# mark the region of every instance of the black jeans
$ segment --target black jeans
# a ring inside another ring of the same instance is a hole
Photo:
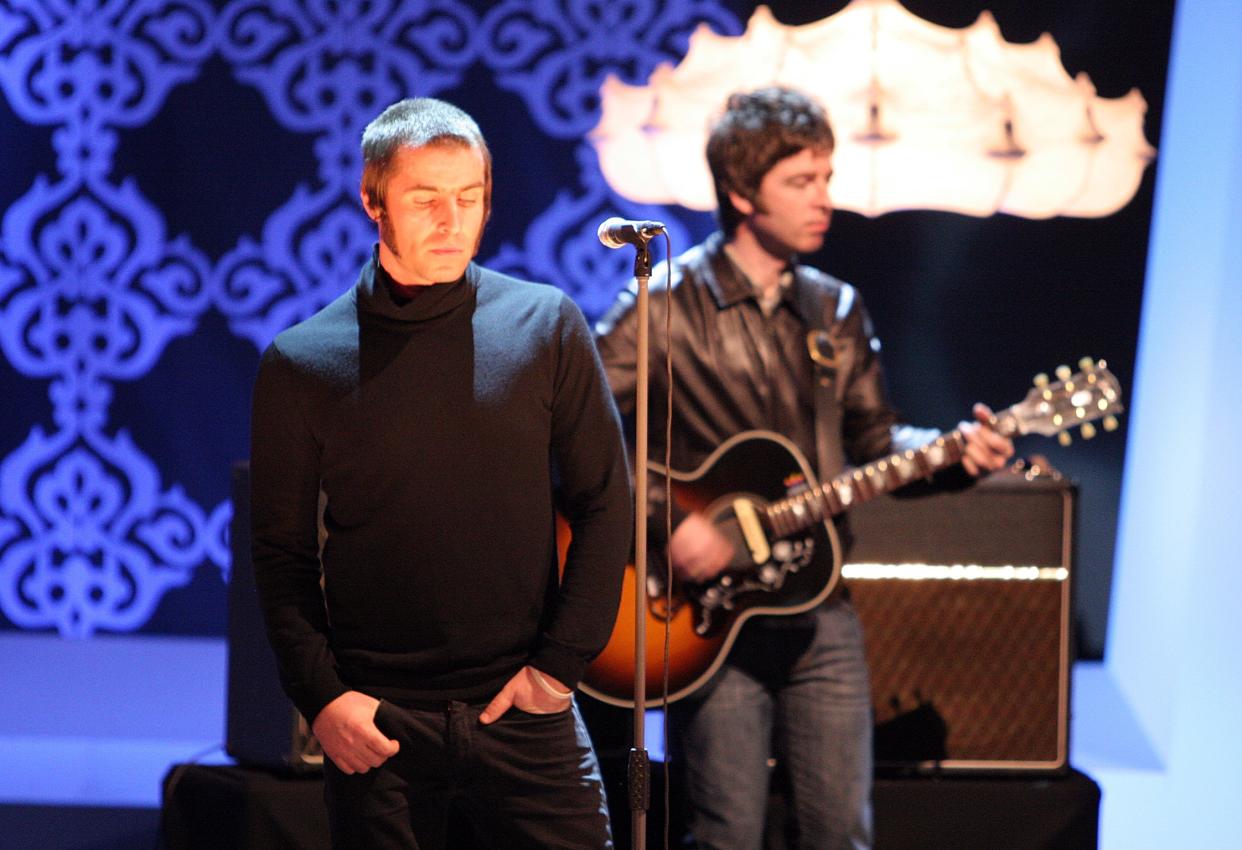
[[[491,850],[558,848],[581,850],[613,847],[599,764],[576,706],[556,714],[534,715],[512,708],[490,726],[477,720],[483,707],[452,701],[442,710],[410,709],[383,701],[374,718],[380,731],[399,742],[401,751],[378,768],[363,774],[345,775],[325,758],[325,790],[334,850],[443,850],[467,847]],[[455,824],[470,827],[475,839],[449,832],[449,810],[462,814]]]

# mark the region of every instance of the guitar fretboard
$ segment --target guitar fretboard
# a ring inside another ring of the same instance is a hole
[[[934,474],[960,461],[965,453],[965,435],[958,429],[942,435],[924,446],[895,453],[839,475],[827,482],[804,490],[769,504],[763,514],[769,529],[780,537],[794,534],[862,503]],[[1115,414],[1121,411],[1119,384],[1102,362],[1080,361],[1083,370],[1071,376],[1067,367],[1057,369],[1060,381],[1050,384],[1043,375],[1024,400],[993,415],[992,424],[996,431],[1005,436],[1033,433],[1049,436],[1062,433],[1072,426],[1082,426],[1085,439],[1094,434],[1093,420],[1105,416],[1104,426],[1108,431],[1116,427]]]
[[[839,475],[825,483],[769,504],[766,511],[766,519],[771,529],[779,536],[790,535],[878,496],[891,492],[915,481],[929,478],[935,473],[959,462],[965,453],[965,440],[960,430],[954,430],[921,447],[895,453]]]

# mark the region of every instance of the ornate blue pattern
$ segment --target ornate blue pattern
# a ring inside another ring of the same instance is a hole
[[[667,3],[645,0],[505,0],[485,16],[483,23],[484,60],[497,72],[496,82],[522,96],[542,130],[550,135],[571,138],[584,135],[598,123],[599,90],[608,72],[634,85],[645,83],[658,63],[679,60],[686,52],[689,34],[703,21],[722,34],[738,35],[743,29],[735,16],[709,0]]]
[[[205,285],[209,263],[182,239],[167,242],[159,214],[141,196],[131,182],[116,186],[93,180],[87,186],[71,179],[52,185],[40,178],[32,189],[6,212],[2,237],[5,258],[24,274],[13,274],[0,291],[8,306],[0,320],[0,343],[12,362],[26,374],[42,377],[76,374],[89,379],[133,379],[149,371],[171,337],[192,331],[195,317],[207,306]]]
[[[474,61],[475,47],[470,35],[478,26],[472,10],[452,0],[314,0],[301,4],[286,0],[233,0],[222,13],[219,26],[220,53],[234,66],[237,77],[261,91],[274,116],[288,129],[325,136],[332,140],[317,147],[324,182],[356,185],[361,165],[357,146],[362,129],[381,107],[405,96],[433,94],[458,83],[464,70]]]
[[[0,604],[11,621],[26,628],[56,627],[65,637],[87,637],[99,628],[128,632],[146,623],[166,589],[187,583],[191,570],[204,560],[204,515],[177,487],[160,492],[158,472],[123,431],[110,441],[97,434],[80,438],[68,429],[46,437],[37,426],[25,443],[0,466],[0,502],[7,519],[20,524],[24,533],[12,535],[0,560]]]
[[[495,86],[520,98],[543,133],[558,139],[580,137],[597,121],[599,83],[609,71],[637,84],[658,62],[680,58],[692,27],[705,21],[721,32],[739,33],[738,20],[717,2],[515,2],[482,5],[482,14],[458,0],[238,0],[220,5],[198,0],[0,0],[0,89],[13,113],[30,125],[51,127],[56,171],[35,176],[23,195],[10,202],[0,223],[0,346],[12,367],[31,380],[47,381],[50,416],[32,427],[0,463],[0,612],[18,628],[54,629],[69,637],[139,629],[150,620],[168,590],[186,585],[204,563],[227,574],[229,501],[205,510],[177,484],[165,485],[156,462],[113,420],[115,388],[151,374],[173,341],[200,331],[202,317],[213,308],[225,317],[232,332],[261,349],[283,328],[309,315],[350,284],[374,241],[374,229],[357,204],[361,129],[382,105],[411,94],[432,95],[460,87],[479,63],[493,71]],[[268,215],[259,238],[244,234],[214,263],[185,236],[169,237],[164,217],[129,176],[114,174],[120,131],[152,122],[176,87],[199,79],[205,60],[221,56],[239,82],[256,90],[282,127],[308,136],[319,166],[313,184],[304,183]],[[615,213],[668,220],[677,244],[688,244],[686,226],[661,209],[634,206],[610,193],[588,145],[575,148],[576,185],[559,191],[524,233],[511,233],[491,265],[565,288],[591,317],[601,312],[630,272],[631,252],[603,250],[594,236],[598,219]],[[204,434],[177,434],[173,441],[204,439]]]
[[[167,588],[185,583],[204,555],[205,516],[176,486],[162,491],[157,469],[124,432],[106,434],[111,381],[136,379],[151,370],[171,339],[194,330],[196,318],[208,305],[209,262],[184,239],[167,240],[162,219],[129,179],[116,184],[109,178],[117,128],[149,122],[174,86],[194,76],[210,51],[211,8],[196,2],[139,2],[15,3],[0,14],[0,83],[16,113],[32,123],[58,125],[52,136],[60,177],[37,176],[31,189],[5,212],[0,240],[0,344],[12,365],[28,376],[48,379],[56,431],[47,434],[38,425],[0,468],[0,499],[5,521],[0,528],[0,607],[13,623],[28,628],[56,627],[64,636],[88,636],[97,629],[133,630],[147,621]]]
[[[229,319],[233,333],[251,340],[260,352],[279,331],[313,314],[352,283],[369,254],[375,238],[374,224],[363,215],[356,197],[331,186],[315,192],[300,186],[291,198],[266,223],[260,244],[245,236],[220,262],[213,286],[217,306]]]
[[[71,124],[88,147],[93,142],[82,131],[100,131],[112,126],[134,126],[151,120],[172,88],[197,74],[198,65],[212,50],[207,34],[213,16],[209,4],[192,0],[58,0],[10,0],[0,11],[0,83],[18,115],[35,124]]]

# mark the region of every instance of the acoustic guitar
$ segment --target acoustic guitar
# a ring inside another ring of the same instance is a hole
[[[705,515],[733,546],[734,558],[724,571],[705,583],[674,582],[669,605],[664,577],[650,570],[646,598],[646,690],[650,694],[663,694],[665,631],[670,632],[669,703],[685,698],[707,682],[723,662],[743,622],[755,615],[792,615],[809,610],[827,598],[839,582],[843,551],[832,519],[856,505],[930,476],[962,460],[966,438],[956,429],[919,448],[896,453],[818,483],[809,463],[789,439],[769,431],[747,431],[725,441],[694,471],[669,470],[670,492],[678,507]],[[1023,401],[995,414],[994,427],[1008,437],[1030,434],[1057,435],[1068,444],[1070,427],[1081,427],[1084,438],[1094,436],[1097,418],[1106,430],[1116,429],[1121,397],[1120,385],[1103,363],[1084,359],[1077,374],[1061,366],[1055,382],[1041,375]],[[586,670],[580,688],[589,695],[617,706],[632,707],[635,663],[635,571],[632,564],[626,570],[620,607],[609,643]],[[568,525],[558,523],[562,558],[568,546]],[[664,475],[664,466],[654,462],[647,465],[654,475]]]

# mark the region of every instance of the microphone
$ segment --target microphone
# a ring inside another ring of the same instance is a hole
[[[638,221],[628,220],[617,217],[611,217],[602,222],[597,231],[598,238],[605,247],[616,249],[628,244],[644,248],[649,240],[658,233],[665,231],[665,224],[655,221]]]

